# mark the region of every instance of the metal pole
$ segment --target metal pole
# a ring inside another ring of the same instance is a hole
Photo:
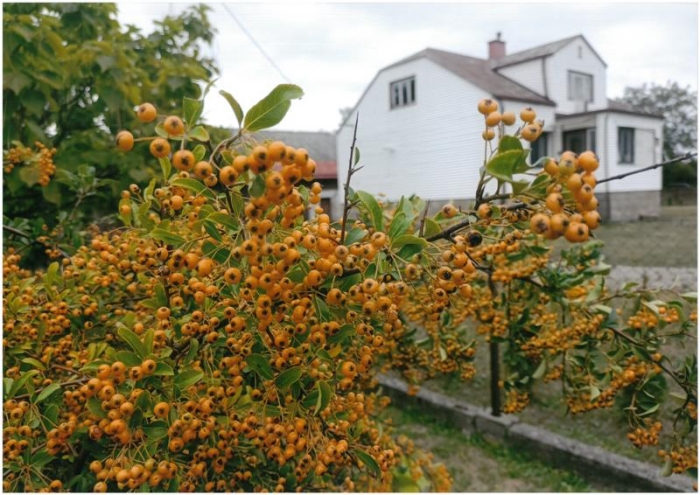
[[[491,399],[492,415],[497,417],[501,415],[501,406],[500,389],[499,384],[500,378],[499,347],[498,343],[491,342],[489,343],[490,357],[491,393]]]

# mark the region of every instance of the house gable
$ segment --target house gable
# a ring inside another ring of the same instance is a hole
[[[350,115],[354,113],[364,99],[367,92],[377,80],[382,73],[403,66],[420,59],[427,59],[449,72],[459,77],[469,84],[487,92],[489,96],[499,99],[509,99],[537,105],[555,106],[554,102],[522,84],[492,70],[490,62],[486,60],[437,49],[427,48],[379,70],[375,76],[363,92],[356,104],[342,122],[340,128],[347,125]]]
[[[548,89],[548,96],[557,103],[557,112],[563,114],[570,114],[607,108],[608,104],[607,98],[606,65],[582,35],[570,40],[570,41],[544,60],[545,83]],[[590,88],[591,97],[583,100],[576,94],[576,85],[583,85]]]

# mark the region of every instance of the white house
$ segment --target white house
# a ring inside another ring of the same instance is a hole
[[[508,55],[499,33],[496,39],[488,43],[489,58],[485,59],[429,48],[381,69],[370,83],[336,134],[339,191],[344,187],[355,118],[359,111],[357,141],[364,169],[352,178],[352,188],[378,194],[383,193],[389,201],[414,193],[439,205],[449,201],[463,203],[473,197],[483,156],[483,116],[477,112],[477,102],[484,98],[496,99],[500,111],[514,111],[517,116],[522,108],[532,106],[544,123],[544,134],[531,146],[532,161],[542,156],[557,156],[567,149],[579,153],[587,149],[595,151],[601,163],[597,178],[609,177],[661,162],[663,117],[636,112],[606,97],[606,64],[583,35],[578,35]],[[626,179],[608,182],[595,187],[601,214],[610,221],[660,215],[661,168]]]

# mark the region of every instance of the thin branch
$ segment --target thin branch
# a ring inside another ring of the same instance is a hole
[[[673,379],[689,396],[696,397],[694,390],[681,382],[675,373],[667,368],[666,366],[659,362],[660,363],[656,363],[663,371],[670,375]],[[644,348],[643,344],[640,343],[631,337],[617,329],[609,326],[604,328],[606,328],[612,331],[616,335],[626,340],[637,347]]]
[[[39,241],[30,235],[20,230],[10,226],[4,225],[2,229],[10,233],[30,240],[32,243],[42,245],[40,246],[45,246],[45,244]],[[66,251],[59,247],[55,246],[58,250],[61,255],[66,258],[70,258],[70,255]]]
[[[512,193],[503,193],[501,194],[496,194],[489,196],[484,197],[481,199],[481,203],[487,203],[496,200],[509,199],[512,197]]]
[[[429,199],[426,203],[421,219],[419,229],[419,237],[423,237],[424,229],[427,216],[429,209],[430,202]]]
[[[697,152],[690,152],[682,156],[675,158],[665,162],[660,163],[643,168],[615,176],[600,180],[596,183],[599,184],[620,179],[636,174],[651,170],[664,166],[683,161],[688,160],[697,155]]]
[[[341,246],[344,243],[347,219],[349,211],[352,207],[349,202],[349,188],[352,175],[360,169],[353,168],[353,160],[355,152],[356,138],[359,116],[359,111],[356,115],[356,119],[354,127],[353,138],[350,150],[347,178],[346,179],[344,194],[344,205],[340,241]]]

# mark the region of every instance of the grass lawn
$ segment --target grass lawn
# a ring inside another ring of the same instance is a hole
[[[493,444],[479,435],[466,435],[461,431],[414,406],[402,406],[401,408],[389,407],[388,414],[395,426],[395,435],[403,434],[412,439],[417,447],[433,453],[434,461],[445,465],[453,478],[452,492],[576,492],[609,491],[615,490],[600,483],[591,483],[569,471],[554,468],[530,457],[527,452],[519,451],[511,447],[499,444]]]
[[[661,218],[632,222],[602,223],[595,233],[596,237],[606,243],[603,250],[608,264],[617,265],[640,266],[697,267],[697,208],[693,206],[664,206],[662,210]],[[555,244],[555,249],[567,248],[567,242],[559,240]]]
[[[604,448],[609,451],[655,465],[662,466],[657,447],[636,448],[626,437],[630,430],[626,415],[621,406],[574,415],[568,414],[566,405],[561,388],[561,381],[557,381],[547,384],[539,383],[535,386],[529,405],[517,416],[522,421],[579,441]],[[478,373],[471,382],[439,378],[423,383],[426,388],[484,407],[490,407],[488,348],[482,347],[477,351],[475,365]],[[672,429],[672,410],[680,405],[669,397],[659,410],[659,419],[663,424],[660,442],[670,444]],[[678,391],[672,380],[668,379],[670,391]]]

